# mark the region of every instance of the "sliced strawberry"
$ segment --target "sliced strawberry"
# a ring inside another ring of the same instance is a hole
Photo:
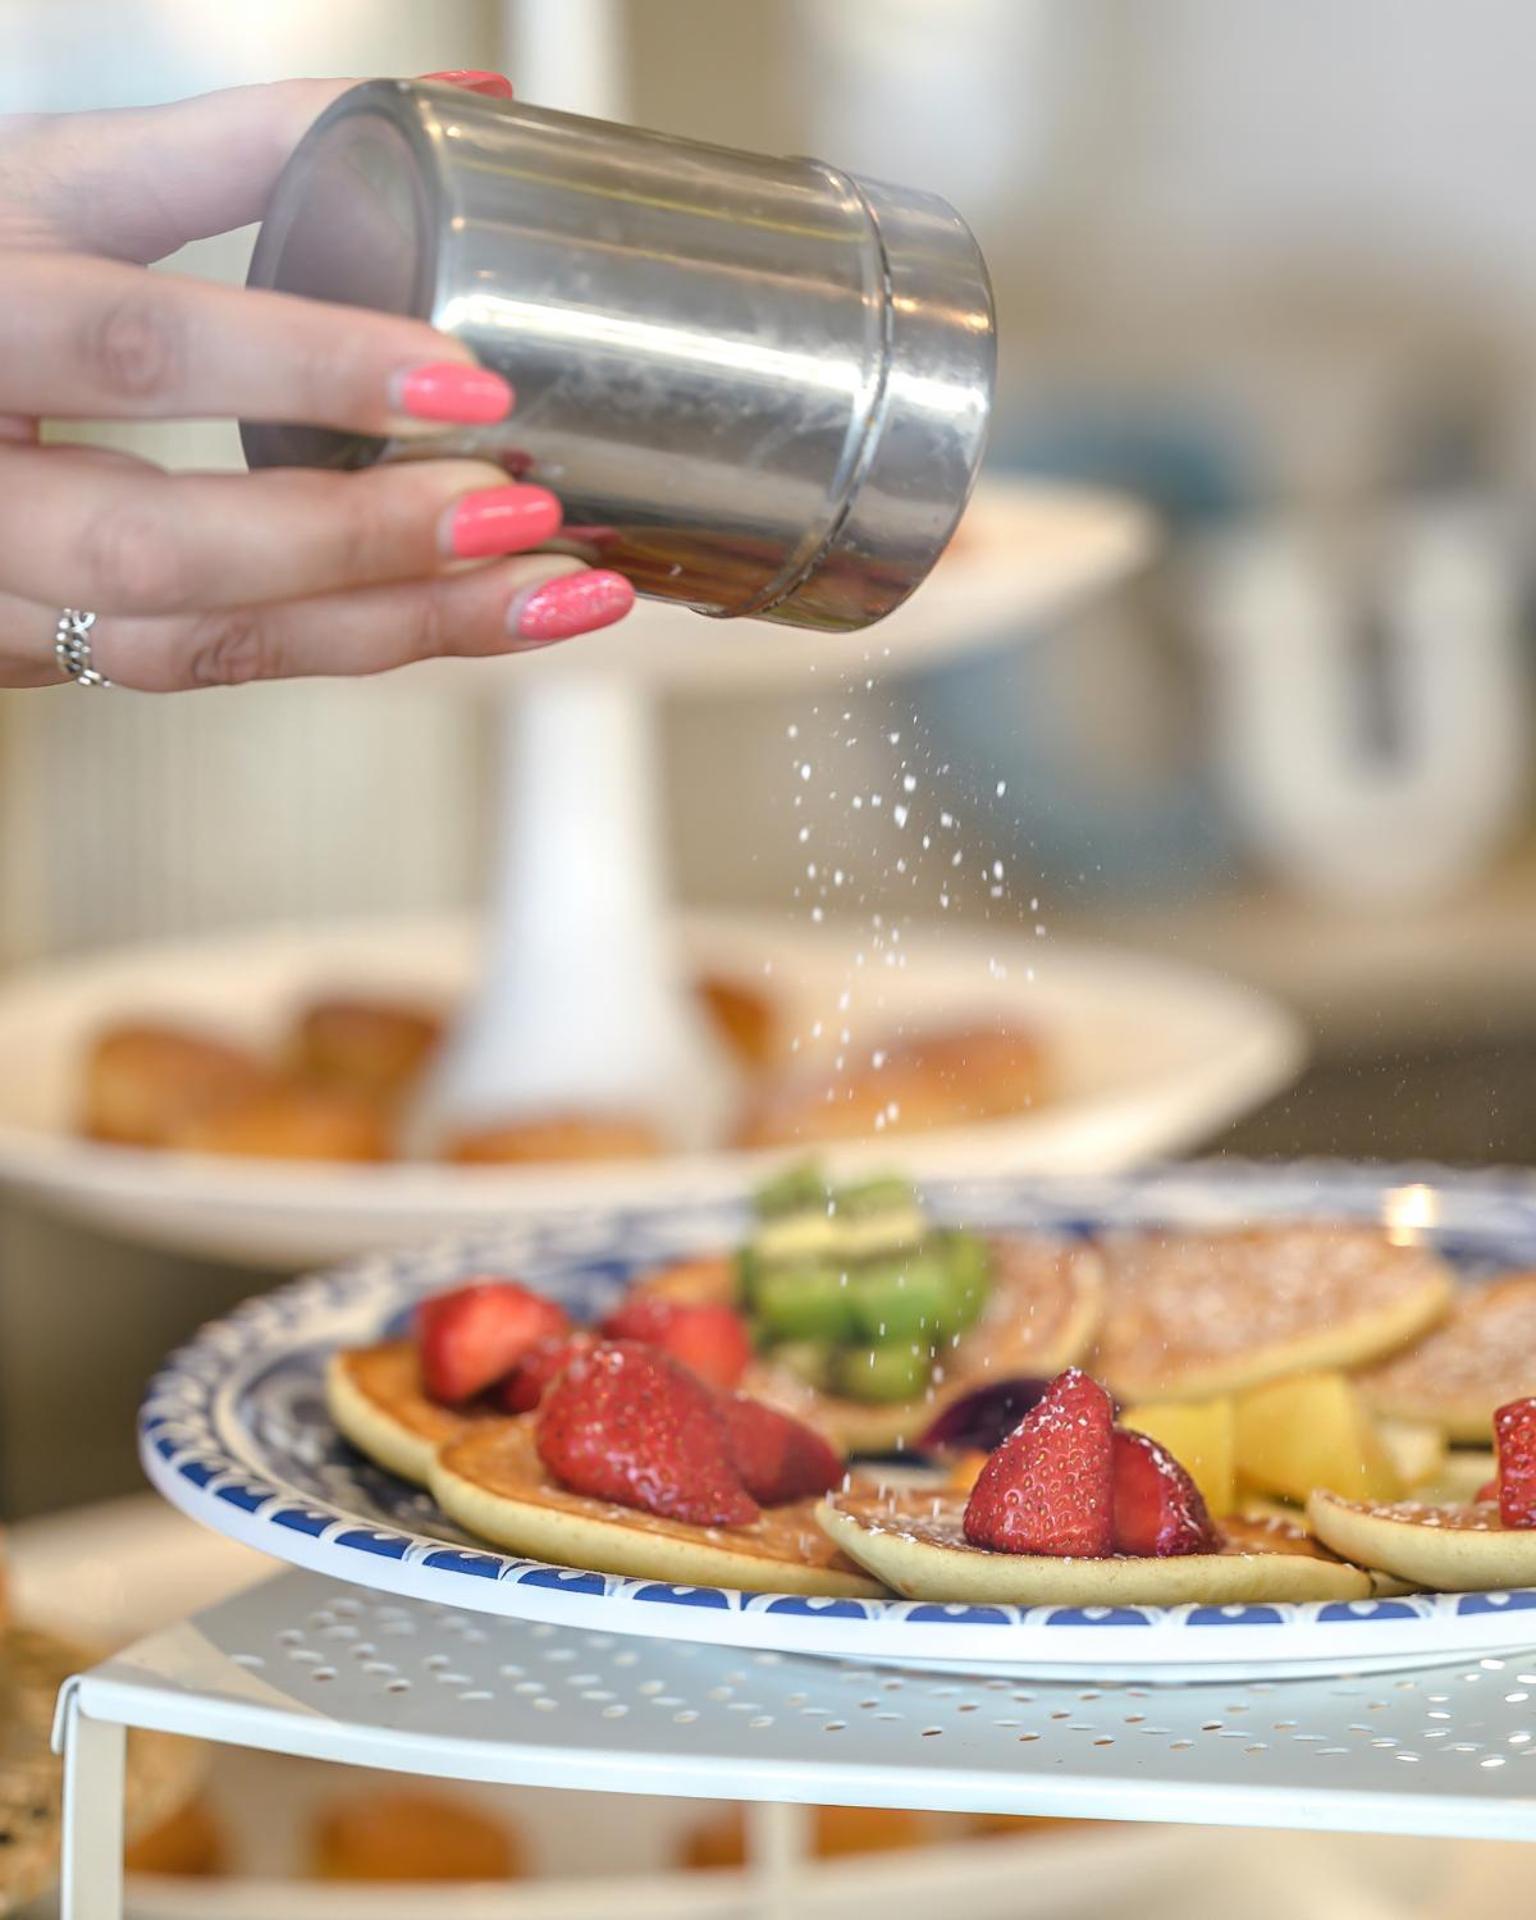
[[[1497,1470],[1496,1484],[1501,1523],[1508,1528],[1536,1528],[1536,1398],[1523,1398],[1500,1407],[1494,1417]]]
[[[1218,1552],[1220,1543],[1199,1490],[1181,1464],[1153,1438],[1139,1432],[1115,1430],[1112,1441],[1114,1546],[1117,1553],[1149,1557]]]
[[[731,1456],[748,1491],[763,1506],[772,1507],[826,1492],[842,1482],[845,1465],[836,1451],[820,1434],[789,1415],[740,1393],[721,1400]]]
[[[564,1332],[569,1326],[568,1317],[559,1305],[515,1281],[479,1278],[448,1293],[425,1300],[417,1309],[415,1327],[424,1387],[429,1397],[447,1405],[460,1405],[503,1379],[526,1351],[540,1340]]]
[[[964,1517],[965,1536],[972,1544],[1014,1554],[1104,1558],[1113,1550],[1112,1403],[1105,1390],[1075,1367],[1062,1373],[1001,1446],[989,1455],[970,1494]]]
[[[629,1340],[660,1347],[713,1386],[728,1392],[741,1380],[754,1350],[743,1318],[726,1304],[690,1303],[647,1295],[633,1295],[621,1302],[601,1325],[605,1339]]]
[[[1497,1477],[1483,1484],[1474,1495],[1474,1502],[1478,1504],[1487,1503],[1497,1503],[1499,1496],[1499,1491]]]
[[[539,1341],[524,1353],[501,1386],[498,1397],[503,1410],[515,1414],[530,1412],[539,1405],[548,1387],[578,1353],[588,1351],[597,1344],[597,1335],[578,1329],[565,1335],[556,1335]]]
[[[759,1512],[731,1459],[726,1428],[716,1397],[694,1373],[655,1347],[627,1342],[603,1343],[576,1357],[549,1389],[539,1411],[535,1433],[538,1451],[547,1470],[571,1491],[702,1526],[736,1526],[752,1524]]]

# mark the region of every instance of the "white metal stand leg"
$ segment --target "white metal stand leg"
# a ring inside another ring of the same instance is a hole
[[[812,1809],[799,1803],[753,1802],[745,1808],[748,1855],[752,1868],[754,1907],[759,1920],[791,1920],[811,1842]]]
[[[124,1799],[126,1730],[121,1724],[91,1718],[80,1711],[78,1685],[72,1682],[61,1698],[56,1738],[62,1749],[64,1764],[60,1920],[120,1920],[123,1904]]]

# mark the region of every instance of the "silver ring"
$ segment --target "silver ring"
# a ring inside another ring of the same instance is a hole
[[[95,613],[66,607],[61,611],[56,625],[54,648],[57,663],[64,677],[83,687],[109,687],[112,683],[93,666],[89,635],[97,617]]]

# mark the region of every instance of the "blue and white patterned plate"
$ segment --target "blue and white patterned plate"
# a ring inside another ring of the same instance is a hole
[[[332,1347],[367,1342],[402,1324],[415,1300],[473,1271],[513,1271],[557,1297],[580,1319],[601,1311],[634,1275],[676,1256],[731,1245],[741,1236],[742,1207],[710,1204],[526,1220],[435,1248],[373,1258],[257,1298],[204,1330],[153,1380],[140,1419],[141,1456],[156,1487],[191,1516],[269,1555],[340,1579],[447,1605],[602,1630],[685,1638],[778,1651],[1009,1673],[1181,1679],[1387,1668],[1536,1646],[1536,1590],[1395,1598],[1363,1602],[1160,1608],[973,1607],[900,1601],[823,1600],[674,1586],[559,1567],[500,1554],[460,1532],[426,1495],[365,1462],[336,1434],[325,1409],[321,1375]],[[1042,1228],[1080,1233],[1115,1224],[1215,1225],[1300,1217],[1374,1219],[1430,1237],[1469,1279],[1536,1262],[1536,1178],[1514,1174],[1460,1176],[1433,1169],[1368,1169],[1309,1163],[1275,1170],[1222,1164],[1048,1184],[990,1181],[932,1190],[928,1198],[942,1218],[996,1230]]]

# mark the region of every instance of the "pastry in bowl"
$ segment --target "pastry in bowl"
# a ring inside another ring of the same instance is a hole
[[[416,1087],[440,1044],[445,1024],[435,1008],[393,999],[340,995],[318,999],[305,1006],[296,1018],[286,1048],[294,1075],[312,1084],[344,1090],[388,1106],[397,1106]]]
[[[278,1084],[198,1115],[171,1134],[167,1144],[185,1151],[244,1158],[349,1163],[375,1163],[388,1159],[392,1152],[388,1111],[374,1100],[349,1089],[291,1082]]]
[[[1048,1096],[1045,1052],[1034,1030],[996,1024],[979,1024],[895,1038],[874,1052],[867,1066],[836,1071],[797,1070],[764,1087],[753,1100],[738,1132],[738,1144],[751,1148],[802,1146],[969,1125],[1025,1111]]]
[[[572,1112],[528,1117],[456,1131],[444,1143],[443,1158],[456,1165],[477,1166],[643,1159],[660,1156],[666,1145],[652,1121],[639,1116]]]
[[[1120,1398],[1141,1401],[1196,1399],[1243,1390],[1295,1372],[1360,1366],[1403,1347],[1447,1315],[1454,1295],[1454,1278],[1442,1259],[1425,1246],[1396,1244],[1375,1227],[1303,1223],[1204,1233],[1147,1231],[1107,1236],[1101,1243],[1106,1275],[1104,1313],[1093,1356],[1093,1369]]]
[[[169,1023],[133,1021],[108,1027],[97,1036],[85,1064],[81,1130],[92,1139],[122,1145],[153,1148],[171,1145],[187,1128],[229,1106],[258,1096],[270,1088],[275,1077],[253,1052],[223,1039]]]

